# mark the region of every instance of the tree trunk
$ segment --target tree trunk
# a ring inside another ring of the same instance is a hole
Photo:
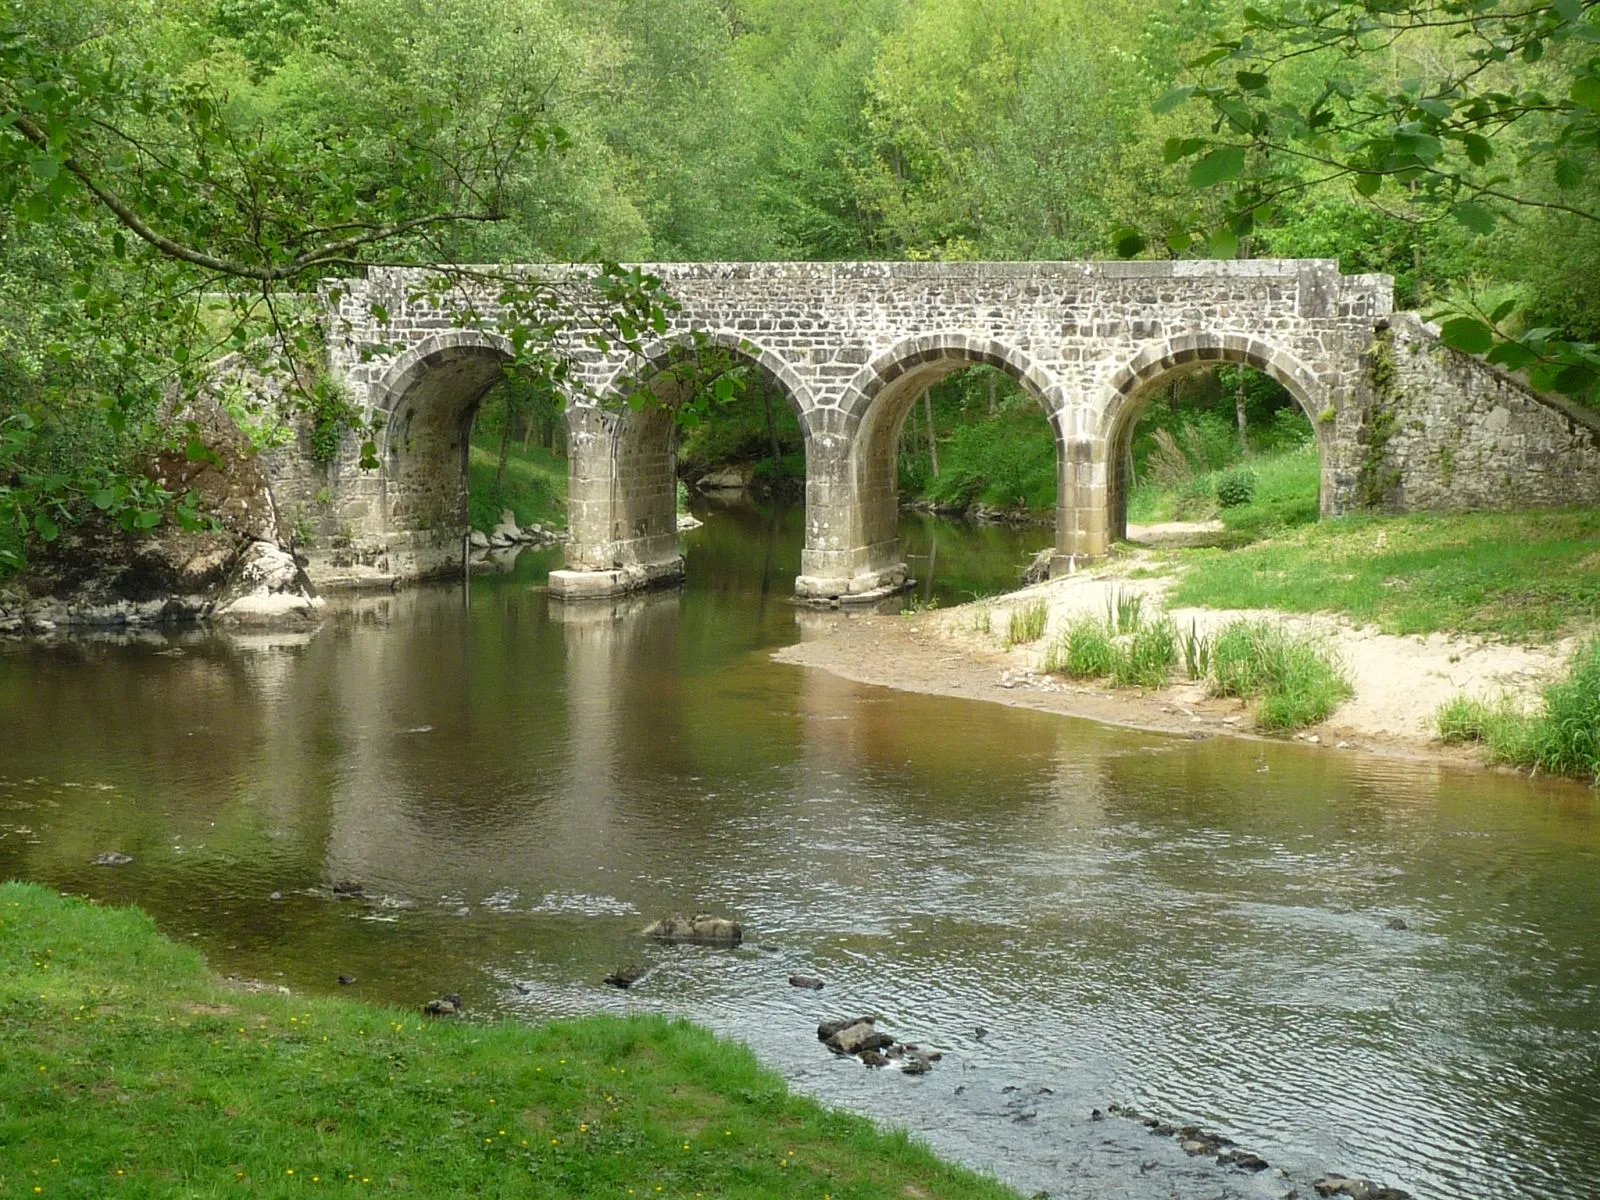
[[[497,468],[495,486],[497,498],[503,493],[504,476],[506,471],[512,439],[512,423],[511,415],[508,411],[504,424]]]
[[[773,388],[763,380],[762,385],[762,391],[764,402],[766,423],[769,436],[775,479],[782,460],[781,449],[776,428],[773,401]]]
[[[939,467],[937,455],[936,437],[930,393],[926,389],[922,396],[927,428],[928,444],[932,477],[937,478],[939,474]]]
[[[987,414],[991,419],[996,415],[997,405],[996,392],[997,394],[996,377],[993,371],[988,371],[986,375],[987,399]]]
[[[1246,405],[1246,371],[1242,366],[1237,369],[1235,392],[1235,404],[1239,441],[1241,453],[1248,452],[1247,432],[1248,428]]]

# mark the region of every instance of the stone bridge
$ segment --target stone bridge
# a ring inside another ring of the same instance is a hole
[[[1342,275],[1333,261],[1251,260],[1063,263],[803,263],[650,265],[681,306],[667,333],[637,357],[570,344],[579,380],[566,408],[570,469],[568,569],[552,573],[551,592],[567,596],[614,594],[682,574],[675,517],[675,425],[663,408],[629,409],[623,395],[662,367],[695,330],[765,374],[792,402],[805,439],[807,515],[797,594],[807,600],[868,599],[900,586],[906,575],[897,538],[897,443],[906,414],[930,383],[973,363],[1010,372],[1038,402],[1056,437],[1059,482],[1053,570],[1102,555],[1125,532],[1127,448],[1145,402],[1171,375],[1223,362],[1250,364],[1282,383],[1311,419],[1321,457],[1320,508],[1325,517],[1365,506],[1448,508],[1600,499],[1600,430],[1469,359],[1478,374],[1464,382],[1415,318],[1391,331],[1392,281],[1387,276]],[[329,317],[331,365],[377,428],[381,470],[362,472],[351,446],[333,463],[312,468],[304,454],[274,460],[279,507],[319,518],[311,575],[323,585],[417,578],[461,569],[466,528],[466,445],[478,402],[499,379],[510,348],[494,329],[493,292],[469,298],[489,320],[474,328],[458,319],[451,299],[421,298],[428,272],[377,267],[345,287]],[[1500,443],[1509,422],[1530,419],[1539,428],[1508,451]],[[533,267],[541,278],[581,279],[583,267]]]

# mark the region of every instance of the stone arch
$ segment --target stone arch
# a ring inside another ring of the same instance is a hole
[[[787,396],[799,415],[803,436],[810,437],[810,414],[814,407],[810,390],[789,362],[773,351],[733,331],[717,330],[697,333],[688,331],[674,333],[653,341],[613,371],[597,391],[601,405],[612,404],[625,398],[630,382],[644,382],[667,366],[679,351],[694,349],[699,341],[729,352],[745,363],[756,367]]]
[[[897,449],[902,427],[914,403],[930,385],[965,367],[982,364],[995,367],[1014,377],[1039,402],[1052,429],[1057,449],[1058,494],[1064,483],[1064,400],[1053,379],[1025,353],[1002,341],[965,332],[943,332],[905,338],[874,356],[853,378],[843,400],[845,427],[851,431],[849,474],[854,501],[851,540],[857,561],[851,563],[852,591],[872,591],[899,586],[906,572],[899,561]]]
[[[432,335],[400,355],[370,391],[371,409],[377,424],[383,511],[392,542],[397,534],[409,535],[417,553],[416,574],[431,574],[458,566],[462,540],[468,528],[467,484],[471,429],[481,399],[504,377],[504,368],[514,359],[510,339],[477,330],[453,330]]]
[[[1334,402],[1328,386],[1290,351],[1245,334],[1202,332],[1172,337],[1145,347],[1115,372],[1094,418],[1093,440],[1105,453],[1106,543],[1126,537],[1127,490],[1124,467],[1134,430],[1157,384],[1177,374],[1225,363],[1253,366],[1283,385],[1310,420],[1322,464],[1319,492],[1320,511],[1330,513],[1333,493],[1324,414]]]
[[[661,579],[682,573],[676,521],[677,424],[664,406],[653,405],[631,410],[622,402],[635,387],[651,388],[668,404],[676,398],[666,390],[682,385],[661,377],[676,355],[703,343],[728,352],[739,362],[755,367],[785,396],[797,412],[809,463],[812,445],[811,392],[792,366],[778,354],[734,332],[721,330],[702,333],[681,332],[656,340],[616,367],[596,389],[593,399],[569,405],[569,523],[568,566],[574,571],[630,572],[640,578]],[[559,592],[570,580],[552,576],[552,588]]]

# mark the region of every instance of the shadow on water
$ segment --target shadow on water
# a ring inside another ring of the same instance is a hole
[[[896,693],[770,662],[810,615],[789,602],[803,530],[795,508],[718,508],[688,539],[685,587],[589,605],[551,605],[537,585],[558,555],[524,552],[505,574],[341,602],[317,634],[219,639],[195,633],[10,647],[0,654],[0,872],[149,908],[170,935],[198,942],[216,967],[322,991],[348,971],[362,996],[408,1002],[456,989],[475,1011],[538,1016],[596,1010],[681,1011],[747,1040],[804,1089],[917,1130],[946,1153],[999,1172],[1027,1191],[1133,1198],[1281,1196],[1325,1168],[1380,1178],[1425,1197],[1589,1197],[1600,1185],[1600,951],[1600,814],[1589,790],[1264,743],[1169,739],[986,704]],[[908,521],[908,551],[936,562],[929,599],[1001,590],[1047,531],[967,530]],[[875,1010],[894,1033],[946,1052],[935,1072],[920,1080],[829,1057],[813,1038],[818,1018]],[[1091,1120],[1111,1100],[1227,1133],[1291,1174],[1231,1172],[1119,1119]],[[657,914],[700,909],[736,914],[754,934],[737,952],[648,946],[636,935]],[[655,969],[632,993],[603,987],[603,974],[633,960]],[[106,848],[136,857],[116,872],[87,865]],[[334,902],[334,880],[360,880],[367,900]],[[790,989],[791,972],[825,977],[821,994]]]

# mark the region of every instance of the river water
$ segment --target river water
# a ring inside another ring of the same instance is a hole
[[[169,935],[199,944],[215,968],[324,992],[352,973],[352,994],[410,1004],[459,990],[473,1013],[535,1017],[600,1010],[681,1012],[744,1039],[802,1090],[914,1130],[946,1155],[998,1173],[1027,1193],[1140,1200],[1281,1196],[1327,1170],[1378,1179],[1424,1198],[1591,1197],[1600,1193],[1600,807],[1592,790],[1278,744],[1140,734],[1004,706],[895,693],[768,661],[772,650],[839,616],[797,610],[788,599],[800,551],[797,511],[720,509],[687,540],[688,584],[615,604],[562,608],[536,588],[553,555],[525,555],[508,574],[342,602],[316,635],[222,638],[192,632],[0,649],[0,873],[146,907]],[[910,523],[905,531],[925,603],[1003,589],[1044,535]],[[832,1058],[814,1039],[818,1019],[864,1012],[945,1058],[923,1079]],[[1279,1168],[1256,1176],[1216,1165],[1121,1117],[1092,1118],[1112,1103],[1225,1133]],[[702,910],[739,917],[750,933],[740,951],[651,946],[637,932],[656,915]],[[629,962],[655,968],[631,993],[604,987],[602,975]],[[327,889],[341,879],[363,883],[367,901],[334,901]],[[135,856],[120,870],[88,865],[109,848]],[[824,977],[821,993],[789,988],[791,972]]]

